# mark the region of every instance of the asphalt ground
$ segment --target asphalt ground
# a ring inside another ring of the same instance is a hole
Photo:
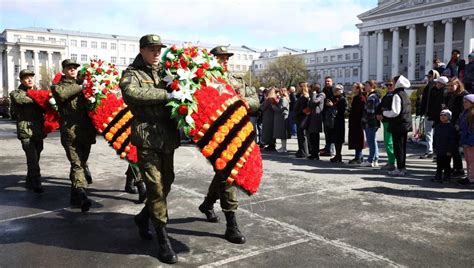
[[[175,160],[176,178],[168,199],[170,220],[168,226],[171,242],[179,257],[176,266],[195,267],[383,267],[396,266],[419,267],[474,267],[474,187],[458,186],[455,182],[444,184],[432,182],[435,165],[430,159],[418,159],[424,148],[409,144],[407,166],[410,175],[403,177],[391,177],[378,169],[330,163],[327,157],[319,161],[295,158],[296,140],[292,138],[289,142],[290,152],[286,154],[264,153],[264,175],[258,194],[249,197],[240,191],[237,216],[240,229],[246,235],[247,243],[242,245],[231,244],[224,239],[225,225],[224,215],[216,205],[216,211],[222,221],[218,223],[208,223],[197,208],[202,201],[213,175],[210,166],[193,145],[185,144],[176,151]],[[47,137],[41,159],[44,193],[36,194],[23,188],[26,172],[25,157],[15,133],[14,121],[0,119],[0,267],[150,267],[167,266],[156,259],[156,241],[141,241],[132,217],[141,210],[143,204],[136,204],[137,196],[123,192],[126,166],[100,136],[92,149],[89,164],[94,180],[87,190],[94,204],[89,212],[83,213],[78,209],[69,208],[69,166],[57,132]],[[346,164],[354,155],[344,145],[343,157]],[[379,142],[381,149],[381,166],[385,162],[383,144]]]

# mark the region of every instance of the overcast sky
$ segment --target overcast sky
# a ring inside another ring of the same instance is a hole
[[[0,31],[6,28],[40,27],[100,33],[139,36],[150,33],[156,33],[167,39],[218,44],[245,45],[262,49],[286,46],[287,47],[306,49],[313,51],[325,48],[333,48],[348,44],[358,44],[358,31],[355,24],[360,22],[356,16],[377,6],[377,0],[241,0],[234,1],[226,0],[176,0],[172,1],[168,0],[76,0],[72,1],[46,0],[0,0]]]

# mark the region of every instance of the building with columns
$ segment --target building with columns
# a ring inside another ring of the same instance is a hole
[[[110,34],[88,33],[84,32],[42,28],[23,28],[21,29],[5,29],[0,35],[0,97],[6,96],[19,85],[19,72],[23,69],[29,69],[35,72],[36,85],[42,78],[42,74],[46,74],[52,77],[57,72],[61,70],[61,61],[67,58],[75,59],[80,64],[88,63],[92,59],[101,59],[113,63],[121,70],[125,69],[134,59],[139,52],[139,37],[125,36]],[[260,53],[254,49],[243,46],[230,46],[229,51],[235,54],[229,61],[229,70],[239,73],[245,73],[252,64],[252,60],[259,57]],[[174,44],[184,45],[190,42],[164,39],[163,42],[168,45]],[[196,42],[198,46],[209,49],[213,48],[217,44],[203,44]]]
[[[362,55],[362,80],[374,79],[378,81],[384,81],[388,78],[401,74],[413,81],[421,81],[427,72],[432,69],[433,60],[437,58],[446,63],[450,60],[452,49],[458,49],[465,60],[472,50],[471,40],[474,36],[473,20],[474,16],[474,1],[470,0],[379,0],[377,7],[357,16],[363,22],[357,25],[360,32],[360,44]]]

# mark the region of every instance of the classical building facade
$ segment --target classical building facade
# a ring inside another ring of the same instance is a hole
[[[25,28],[21,29],[5,29],[0,35],[0,96],[7,96],[9,92],[18,87],[19,83],[18,77],[20,70],[28,68],[34,71],[37,85],[43,75],[51,76],[61,70],[62,59],[71,58],[82,64],[88,62],[92,59],[101,59],[115,64],[120,69],[126,68],[134,59],[139,51],[139,37],[126,36],[107,34],[89,33],[42,28]],[[259,52],[245,46],[230,46],[229,51],[234,53],[234,57],[230,58],[229,64],[230,70],[239,73],[244,73],[250,68],[253,59],[258,58]],[[164,43],[168,45],[174,44],[181,45],[187,44],[182,41],[164,39]],[[198,46],[210,49],[216,44],[197,44]]]
[[[453,49],[458,49],[461,53],[462,57],[467,59],[467,55],[473,50],[471,40],[474,36],[473,20],[474,16],[474,1],[470,0],[379,0],[377,7],[357,16],[363,22],[357,25],[360,31],[360,43],[362,55],[362,80],[373,79],[381,81],[399,74],[405,75],[408,79],[416,81],[422,80],[427,72],[432,69],[433,60],[437,58],[446,63],[449,61]]]

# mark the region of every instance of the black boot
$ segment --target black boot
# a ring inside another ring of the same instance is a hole
[[[31,182],[33,190],[36,193],[43,193],[43,190],[41,181],[41,177],[37,176],[39,177],[35,177],[31,179]]]
[[[130,176],[127,175],[126,180],[125,188],[125,192],[132,194],[136,194],[137,192],[136,187],[134,185],[134,178]]]
[[[239,244],[244,244],[246,241],[245,237],[243,236],[238,228],[234,212],[224,212],[225,214],[226,219],[227,223],[225,235],[226,240],[227,240],[232,243]]]
[[[158,259],[162,262],[170,264],[175,264],[178,260],[178,258],[176,254],[172,248],[171,245],[165,226],[161,226],[163,227],[157,227],[156,229],[158,244]]]
[[[142,240],[151,240],[153,237],[151,232],[149,229],[149,215],[148,208],[145,206],[140,213],[135,216],[134,217],[135,224],[136,224],[139,230],[139,234]]]
[[[93,182],[90,170],[89,169],[87,165],[86,168],[84,170],[86,180],[88,184],[92,184]]]
[[[25,186],[26,189],[33,189],[33,183],[31,178],[30,177],[26,177]]]
[[[219,221],[219,217],[215,214],[213,207],[213,204],[209,202],[207,198],[205,198],[202,204],[198,207],[200,211],[200,212],[204,213],[206,217],[208,222],[217,222]]]
[[[81,201],[78,194],[77,190],[72,187],[71,186],[70,193],[70,204],[72,208],[77,208],[81,207]]]
[[[83,212],[88,212],[92,204],[91,200],[88,197],[86,192],[84,188],[78,188],[77,191],[80,201],[80,205],[82,213]]]
[[[146,199],[146,187],[144,182],[143,181],[139,181],[135,183],[138,190],[138,201],[139,203],[143,203]]]

